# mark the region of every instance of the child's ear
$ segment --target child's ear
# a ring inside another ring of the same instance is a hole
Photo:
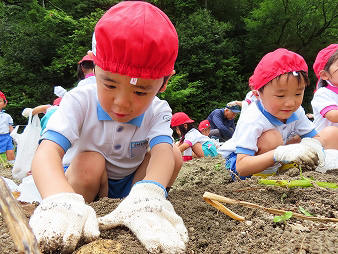
[[[328,80],[331,75],[326,71],[325,70],[321,70],[319,73],[320,78],[323,80]]]

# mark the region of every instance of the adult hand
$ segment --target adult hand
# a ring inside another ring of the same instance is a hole
[[[181,217],[176,214],[172,205],[165,197],[166,191],[156,183],[147,181],[142,181],[135,184],[130,193],[120,204],[114,211],[104,217],[98,218],[100,229],[106,229],[115,227],[121,225],[127,226],[137,237],[149,252],[177,253],[182,253],[185,249],[185,245],[188,241],[188,233]]]
[[[317,167],[319,162],[319,160],[317,152],[311,147],[306,145],[300,144],[289,144],[291,145],[278,146],[275,150],[274,154],[274,158],[275,162],[281,162],[285,164],[297,163],[298,165],[303,166],[309,169],[313,169]]]
[[[25,108],[22,112],[22,116],[27,117],[25,118],[29,117],[30,113],[34,110],[31,108]]]
[[[36,237],[41,249],[44,253],[50,253],[54,251],[63,252],[73,252],[80,238],[82,238],[87,242],[97,239],[100,234],[96,214],[93,208],[85,204],[84,198],[81,195],[73,193],[61,193],[50,196],[44,199],[36,209],[33,214],[29,222],[30,225]]]

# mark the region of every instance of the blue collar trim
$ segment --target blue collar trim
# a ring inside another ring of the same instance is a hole
[[[109,120],[113,121],[110,116],[106,113],[100,105],[100,104],[98,101],[97,110],[98,120]],[[134,125],[138,127],[140,127],[141,124],[143,120],[144,116],[144,114],[143,114],[139,116],[130,120],[131,121],[125,122],[128,124]]]
[[[273,124],[277,126],[280,126],[284,124],[283,122],[282,122],[274,116],[264,109],[260,101],[257,101],[257,105],[259,109],[266,118]],[[285,124],[288,124],[299,119],[297,115],[295,113],[291,113],[293,114],[287,119]]]

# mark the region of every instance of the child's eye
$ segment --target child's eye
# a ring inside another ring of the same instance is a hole
[[[144,96],[148,93],[143,92],[135,91],[134,93],[138,96]]]
[[[283,95],[276,95],[277,98],[283,98],[285,96]]]
[[[117,88],[116,87],[116,86],[104,84],[106,87],[106,88],[111,89]]]

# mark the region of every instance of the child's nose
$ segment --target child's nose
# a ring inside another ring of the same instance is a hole
[[[114,104],[118,106],[123,108],[130,107],[131,103],[130,102],[130,96],[128,94],[124,93],[119,93],[121,94],[117,94],[114,99]]]

